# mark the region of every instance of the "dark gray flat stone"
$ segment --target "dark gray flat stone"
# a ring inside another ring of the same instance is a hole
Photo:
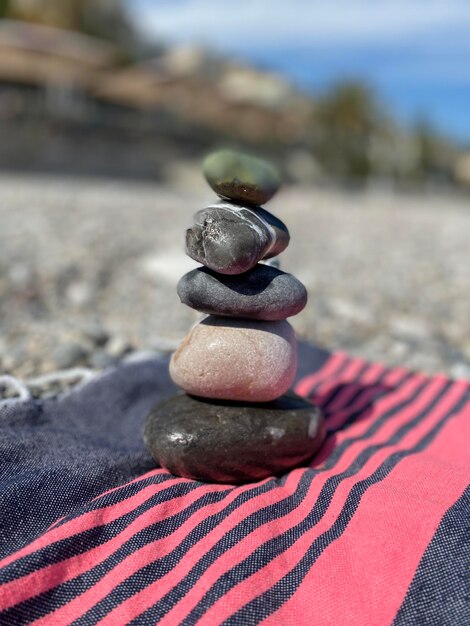
[[[282,221],[260,207],[250,208],[229,203],[219,203],[198,211],[195,216],[195,225],[186,231],[186,252],[190,257],[217,272],[225,274],[239,274],[247,271],[256,265],[261,259],[275,257],[289,245],[290,236],[287,228]]]
[[[206,268],[198,268],[184,275],[178,283],[177,291],[182,303],[202,312],[214,315],[273,321],[286,319],[299,313],[306,305],[308,296],[304,285],[292,275],[267,265],[259,264],[245,273],[231,276],[216,273]]]
[[[294,394],[289,393],[272,402],[243,404],[205,400],[181,394],[172,397],[156,406],[147,419],[144,440],[156,463],[176,475],[209,482],[232,483],[242,483],[260,480],[266,477],[279,474],[304,464],[318,451],[324,440],[326,431],[322,414],[316,406]]]

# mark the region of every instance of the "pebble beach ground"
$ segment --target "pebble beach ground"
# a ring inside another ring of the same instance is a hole
[[[93,179],[67,179],[0,174],[0,372],[26,379],[77,366],[101,371],[123,360],[143,358],[172,350],[199,316],[179,302],[175,286],[182,274],[198,265],[184,254],[182,232],[190,225],[193,213],[215,199],[212,191],[196,176],[186,177],[185,184],[161,185],[147,183]],[[292,187],[282,191],[267,207],[290,226],[291,244],[281,258],[282,269],[294,273],[308,287],[310,298],[306,310],[291,320],[299,338],[331,350],[343,350],[363,358],[431,373],[443,372],[454,377],[470,379],[470,206],[466,198],[437,195],[401,195],[379,190],[360,193]]]

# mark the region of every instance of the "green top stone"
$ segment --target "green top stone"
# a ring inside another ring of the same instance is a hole
[[[223,150],[210,154],[204,161],[203,168],[204,174],[210,186],[220,197],[229,199],[237,202],[255,205],[261,205],[269,201],[279,189],[281,183],[279,173],[273,165],[261,159],[235,151],[227,150]]]

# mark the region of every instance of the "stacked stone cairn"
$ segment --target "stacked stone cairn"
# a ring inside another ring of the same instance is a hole
[[[182,303],[208,315],[194,326],[173,355],[169,366],[172,380],[185,391],[164,401],[151,412],[146,425],[145,441],[156,462],[176,475],[212,482],[243,483],[282,473],[309,460],[322,444],[325,434],[323,418],[317,407],[289,391],[297,370],[297,345],[294,329],[285,319],[300,312],[307,303],[307,290],[293,275],[283,272],[268,261],[286,249],[290,238],[288,230],[282,222],[260,206],[272,198],[280,186],[279,176],[275,168],[262,160],[225,149],[211,155],[204,161],[204,174],[209,184],[221,200],[195,213],[195,224],[186,232],[186,253],[203,265],[183,276],[176,288]]]

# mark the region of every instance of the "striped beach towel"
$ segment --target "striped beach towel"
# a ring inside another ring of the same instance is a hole
[[[303,345],[296,391],[320,404],[326,415],[329,433],[325,446],[310,464],[281,476],[242,486],[216,485],[178,478],[154,466],[142,443],[143,420],[154,403],[174,391],[164,360],[123,366],[59,400],[28,401],[0,406],[0,624],[83,625],[255,625],[321,626],[328,625],[470,625],[470,384],[373,364],[339,353],[331,355]]]

